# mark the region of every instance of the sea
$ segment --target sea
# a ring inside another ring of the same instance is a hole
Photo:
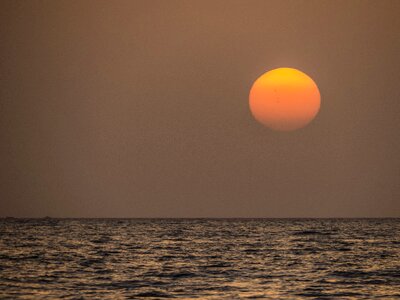
[[[52,219],[19,219],[7,218],[0,220],[0,299],[229,299],[400,299],[400,219]]]

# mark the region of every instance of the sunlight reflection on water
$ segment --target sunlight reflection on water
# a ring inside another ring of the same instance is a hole
[[[73,299],[79,297],[91,299],[125,298],[144,299],[176,298],[195,299],[311,299],[370,299],[374,297],[391,298],[400,297],[400,219],[308,220],[262,219],[246,220],[185,220],[167,219],[163,220],[117,219],[65,220],[52,219],[42,220],[2,219],[0,223],[0,297],[32,299],[45,298],[51,299],[63,297]]]

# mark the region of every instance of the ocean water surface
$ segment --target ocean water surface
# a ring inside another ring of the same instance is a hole
[[[400,299],[400,219],[1,219],[0,224],[0,299],[159,299],[170,298],[193,299]]]

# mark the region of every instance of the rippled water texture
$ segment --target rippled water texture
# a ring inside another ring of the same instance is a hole
[[[253,298],[266,299],[400,299],[400,219],[348,220],[206,220],[105,220],[64,220],[48,219],[38,220],[2,219],[0,225],[0,297],[14,299],[66,298],[103,299],[158,299],[162,298],[237,299]]]

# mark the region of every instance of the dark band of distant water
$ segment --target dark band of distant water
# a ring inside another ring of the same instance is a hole
[[[0,223],[0,298],[9,299],[126,299],[160,299],[164,298],[205,299],[389,299],[400,298],[400,219],[319,219],[303,220],[275,219],[231,220],[195,219],[191,220],[167,219],[76,219],[2,219]]]

